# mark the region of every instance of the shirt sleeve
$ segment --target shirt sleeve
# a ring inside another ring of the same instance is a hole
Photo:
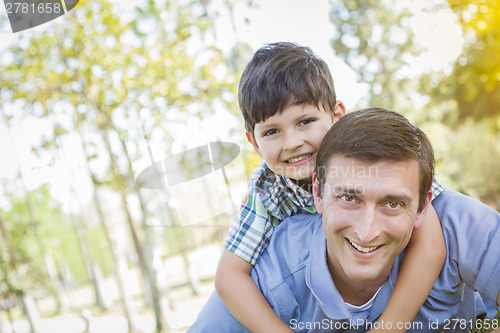
[[[440,283],[449,283],[457,286],[461,282],[476,290],[492,302],[496,303],[500,288],[500,214],[486,205],[474,199],[451,190],[447,189],[432,202],[441,222],[448,252],[448,256],[439,279],[446,279]]]
[[[269,242],[273,232],[272,217],[268,214],[267,210],[263,204],[258,192],[254,187],[251,187],[247,196],[242,204],[239,212],[232,224],[225,245],[226,249],[234,253],[252,265],[256,265],[255,264]]]
[[[250,331],[243,326],[229,311],[219,297],[215,291],[214,291],[205,305],[202,309],[192,326],[188,329],[187,333],[210,333],[214,332],[221,333],[250,333]]]

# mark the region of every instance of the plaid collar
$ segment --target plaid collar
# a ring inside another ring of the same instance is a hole
[[[258,191],[260,197],[263,204],[267,209],[269,214],[275,216],[281,220],[289,216],[298,214],[302,209],[312,213],[316,212],[314,205],[314,200],[312,194],[293,182],[290,178],[278,175],[271,171],[264,162],[259,168],[252,178],[254,188]]]

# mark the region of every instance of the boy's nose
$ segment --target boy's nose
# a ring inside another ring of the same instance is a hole
[[[290,151],[302,146],[304,143],[304,139],[303,141],[302,135],[295,133],[290,133],[285,136],[285,140],[283,146],[283,150]]]

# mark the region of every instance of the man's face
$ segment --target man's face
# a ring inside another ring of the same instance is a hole
[[[247,132],[247,138],[252,144],[256,152],[263,158],[270,169],[277,174],[296,180],[310,180],[314,171],[316,153],[326,133],[331,127],[336,119],[340,118],[345,112],[343,104],[338,102],[335,112],[335,116],[321,108],[319,109],[312,105],[305,104],[289,105],[281,112],[255,125],[254,136]]]
[[[367,282],[385,280],[394,260],[407,245],[414,227],[420,226],[428,206],[427,203],[421,213],[417,213],[419,198],[419,165],[417,161],[381,161],[374,163],[366,163],[353,158],[347,158],[336,155],[329,160],[326,179],[320,197],[318,193],[319,183],[314,176],[314,197],[318,212],[323,215],[323,227],[327,242],[328,260],[332,275],[336,274],[348,279]]]

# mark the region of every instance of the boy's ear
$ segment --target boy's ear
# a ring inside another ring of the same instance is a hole
[[[317,178],[316,172],[315,171],[312,177],[313,185],[313,193],[314,203],[318,213],[321,214],[322,214],[322,202],[321,195],[320,186],[319,182]]]
[[[246,131],[246,136],[248,141],[250,142],[254,149],[257,154],[261,157],[262,157],[262,155],[260,151],[260,149],[255,139],[253,134],[248,131]]]
[[[421,226],[425,218],[427,211],[429,208],[431,204],[432,196],[432,192],[430,189],[429,192],[428,191],[427,196],[422,209],[421,212],[417,213],[417,217],[414,224],[414,227],[417,228]]]
[[[346,111],[345,105],[340,101],[337,101],[335,106],[334,113],[334,119],[333,123],[336,123],[339,119],[345,115]]]

